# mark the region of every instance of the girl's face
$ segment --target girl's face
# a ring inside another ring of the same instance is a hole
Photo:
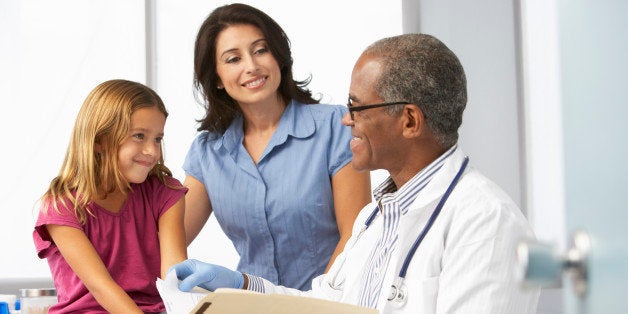
[[[158,110],[156,106],[151,107],[147,107],[136,110],[131,116],[131,124],[127,137],[118,149],[118,162],[120,171],[126,180],[130,183],[141,183],[146,179],[150,171],[159,160],[161,156],[161,142],[164,135],[164,129],[166,118],[163,113]]]
[[[279,99],[278,90],[281,80],[281,75],[279,65],[269,49],[266,40],[261,32],[257,27],[247,24],[240,24],[231,26],[221,31],[216,40],[216,55],[217,73],[219,77],[218,87],[225,89],[228,94],[242,106],[245,105],[275,102]]]

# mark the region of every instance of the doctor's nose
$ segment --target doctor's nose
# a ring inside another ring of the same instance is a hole
[[[348,112],[344,114],[342,118],[342,123],[343,125],[351,127],[354,126],[354,121],[352,118],[350,113]]]

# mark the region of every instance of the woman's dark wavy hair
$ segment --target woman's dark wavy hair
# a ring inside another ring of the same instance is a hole
[[[236,101],[231,98],[224,89],[217,89],[217,83],[219,79],[216,69],[216,40],[221,31],[230,26],[243,24],[252,25],[260,29],[266,40],[270,51],[278,63],[281,74],[281,80],[278,92],[287,104],[292,99],[307,104],[319,103],[312,96],[311,92],[306,87],[309,83],[311,78],[301,81],[294,80],[292,72],[293,59],[291,55],[290,42],[285,32],[273,19],[263,12],[248,5],[236,3],[222,6],[214,10],[206,19],[200,27],[195,43],[194,60],[194,85],[197,91],[202,94],[206,111],[205,117],[199,121],[200,125],[198,131],[208,131],[223,134],[236,116],[240,115],[241,111]]]

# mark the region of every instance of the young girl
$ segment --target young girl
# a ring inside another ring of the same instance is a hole
[[[187,191],[164,164],[162,153],[162,141],[167,112],[161,99],[153,90],[139,83],[122,80],[111,80],[98,85],[88,96],[79,112],[61,170],[42,198],[41,208],[33,236],[39,258],[47,258],[58,294],[58,303],[49,309],[49,313],[87,312],[92,313],[156,313],[166,311],[156,288],[156,277],[164,277],[169,267],[187,258],[183,221],[184,195]]]

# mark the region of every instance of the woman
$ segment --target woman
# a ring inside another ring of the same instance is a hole
[[[289,41],[285,33],[273,19],[258,9],[242,4],[233,4],[216,8],[200,27],[195,46],[195,86],[206,102],[206,116],[200,121],[199,134],[191,146],[184,164],[187,185],[185,224],[188,245],[195,239],[212,212],[240,255],[238,270],[267,278],[277,284],[300,289],[309,289],[312,278],[324,272],[350,237],[354,220],[361,208],[370,201],[370,173],[358,173],[351,167],[350,130],[342,126],[341,119],[346,110],[343,106],[319,105],[305,87],[310,81],[294,81],[292,73],[292,60]]]

